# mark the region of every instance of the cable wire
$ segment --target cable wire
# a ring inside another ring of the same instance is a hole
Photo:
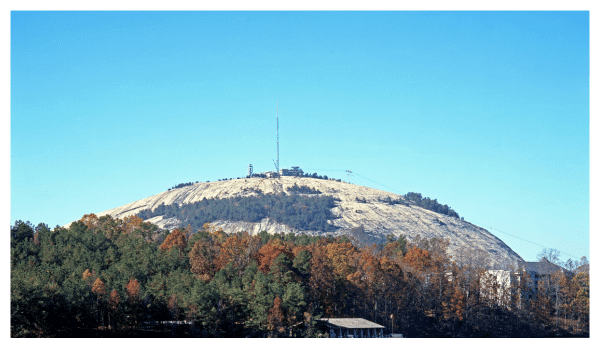
[[[364,176],[359,174],[355,172],[352,173],[362,178],[377,184],[391,190],[395,191],[401,195],[404,195],[401,193],[397,190],[390,187],[389,187],[377,182],[365,177]]]
[[[521,240],[544,248],[549,248],[548,246],[533,242],[519,237],[506,232],[498,229],[492,228],[494,227],[485,226],[479,222],[474,221],[478,224],[478,226],[491,229],[500,232],[504,234]],[[578,259],[577,257],[568,253],[558,250],[559,253],[573,258]]]
[[[335,171],[342,172],[346,170],[340,170],[324,169],[315,169],[309,168],[305,170],[324,171]]]
[[[548,246],[530,241],[511,234],[504,231],[493,228],[488,226],[484,226],[482,223],[475,221],[479,227],[491,229],[500,232],[504,234],[535,245],[539,246],[543,248],[549,248]],[[397,190],[392,188],[370,179],[353,171],[353,174],[358,176],[369,181],[396,192],[402,195],[404,195]],[[320,169],[319,169],[306,169],[308,170],[333,171],[340,172],[344,172],[345,170]],[[559,254],[560,253],[573,258],[578,259],[577,257],[568,253],[559,250]]]

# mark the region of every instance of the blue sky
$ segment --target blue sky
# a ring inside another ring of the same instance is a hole
[[[562,12],[11,12],[11,225],[17,219],[56,226],[165,191],[178,183],[244,176],[250,162],[257,171],[272,170],[275,156],[275,113],[279,101],[280,167],[293,166],[347,180],[344,169],[355,172],[350,182],[398,193],[418,192],[450,206],[466,219],[498,236],[526,260],[534,260],[544,246],[562,251],[561,259],[589,257],[589,137],[589,12]]]

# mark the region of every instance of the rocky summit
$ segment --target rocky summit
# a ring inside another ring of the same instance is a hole
[[[479,258],[483,256],[487,266],[504,267],[524,260],[502,241],[486,230],[469,222],[425,209],[412,204],[401,195],[339,181],[302,177],[285,176],[277,178],[245,178],[193,184],[163,192],[153,196],[99,213],[98,216],[108,215],[119,218],[137,214],[143,210],[155,211],[161,204],[170,205],[175,203],[180,205],[198,202],[204,200],[251,196],[258,194],[287,194],[294,185],[318,190],[322,196],[332,196],[336,204],[331,210],[335,218],[327,221],[336,229],[332,232],[299,230],[289,225],[278,223],[267,217],[257,222],[222,220],[211,221],[212,225],[230,233],[244,231],[254,234],[264,231],[271,233],[307,233],[313,235],[342,235],[362,227],[366,233],[380,237],[392,234],[396,236],[403,235],[410,241],[419,236],[423,238],[441,238],[449,241],[448,253],[456,259],[466,256],[464,252],[476,253]],[[186,225],[185,220],[159,215],[146,220],[164,228],[172,228]],[[402,201],[400,203],[385,203],[386,200]]]

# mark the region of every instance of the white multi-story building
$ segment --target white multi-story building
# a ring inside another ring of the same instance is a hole
[[[519,262],[514,270],[488,270],[481,282],[481,287],[483,295],[491,299],[495,299],[499,305],[509,308],[513,301],[517,301],[517,307],[521,307],[523,299],[532,299],[538,292],[540,284],[544,281],[549,281],[552,275],[556,273],[564,274],[568,276],[573,276],[572,272],[548,261],[545,257],[538,262]]]

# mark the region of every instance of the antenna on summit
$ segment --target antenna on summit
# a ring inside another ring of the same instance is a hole
[[[275,163],[276,175],[279,175],[279,145],[278,128],[278,100],[277,103],[277,127],[276,131],[277,141],[277,159]]]
[[[273,160],[273,164],[275,164],[275,176],[279,176],[279,101],[277,101],[277,161]]]

